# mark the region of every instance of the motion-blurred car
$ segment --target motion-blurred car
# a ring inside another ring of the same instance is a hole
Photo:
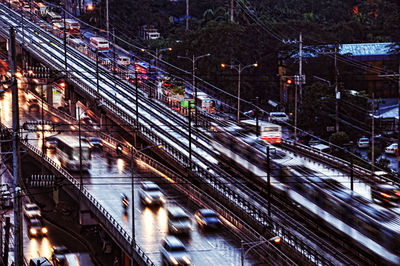
[[[167,212],[168,222],[168,232],[171,234],[190,234],[190,233],[192,229],[191,221],[189,216],[182,208],[174,206],[175,207],[172,207],[168,208]]]
[[[39,207],[34,203],[28,203],[24,205],[24,211],[23,209],[24,216],[28,218],[41,217],[41,212]]]
[[[400,188],[387,184],[379,184],[371,186],[371,195],[373,200],[375,200],[392,205],[397,205],[400,201]]]
[[[165,265],[191,265],[191,259],[183,243],[177,238],[173,236],[167,236],[162,242],[161,251],[160,249],[162,264]]]
[[[147,182],[144,182],[140,185],[139,196],[141,204],[148,206],[160,205],[161,206],[165,204],[166,200],[164,195],[160,190],[159,186],[156,184],[150,181],[145,181]]]
[[[387,147],[385,149],[385,153],[391,155],[395,155],[398,149],[398,143],[393,143],[391,144]]]
[[[221,224],[220,220],[217,214],[214,210],[208,209],[199,209],[195,214],[195,218],[199,227],[206,229],[217,229]]]
[[[368,148],[370,144],[370,142],[368,138],[363,138],[365,137],[361,138],[357,141],[357,144],[358,148]]]
[[[28,219],[27,224],[28,236],[30,237],[34,237],[47,236],[48,230],[42,223],[39,219],[35,218],[30,218],[32,219]]]
[[[95,149],[102,150],[103,148],[103,143],[101,139],[97,137],[88,137],[87,140],[89,144],[89,148],[91,149]]]
[[[69,250],[64,246],[55,246],[54,245],[52,254],[51,259],[53,263],[53,265],[57,266],[61,265],[60,266],[64,265],[65,259],[65,254],[69,253]]]
[[[55,136],[49,136],[47,137],[46,137],[44,141],[45,141],[45,148],[50,149],[55,149],[57,147],[58,141],[57,137]]]

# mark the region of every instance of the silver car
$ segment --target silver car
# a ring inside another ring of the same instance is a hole
[[[140,185],[139,196],[141,204],[145,206],[152,206],[157,205],[161,206],[165,204],[166,200],[164,195],[160,190],[159,186],[156,184],[150,181],[145,181],[147,182],[144,182]]]
[[[161,250],[160,249],[162,264],[165,265],[191,265],[191,259],[189,255],[186,250],[185,246],[183,244],[179,239],[174,236],[167,236],[163,241],[162,243]]]

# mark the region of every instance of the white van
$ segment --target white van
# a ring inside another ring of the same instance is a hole
[[[286,113],[282,112],[270,112],[269,116],[270,122],[287,122],[289,121],[289,117]]]
[[[317,151],[326,153],[330,153],[331,151],[330,147],[324,144],[318,144],[310,146],[313,147],[311,148]]]
[[[108,51],[110,47],[109,46],[109,42],[105,39],[101,37],[91,37],[90,40],[90,46],[92,50],[92,51],[96,51],[96,49],[99,51]]]
[[[118,56],[117,61],[117,65],[121,67],[128,67],[130,64],[130,58],[125,56]]]

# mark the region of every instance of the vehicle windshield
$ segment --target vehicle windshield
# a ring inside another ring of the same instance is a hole
[[[177,222],[181,222],[190,221],[189,217],[185,216],[174,216],[170,218],[171,220],[172,221]]]
[[[154,186],[155,187],[145,187],[144,190],[149,191],[151,192],[160,191],[159,188]]]
[[[40,209],[36,206],[33,206],[25,208],[29,211],[37,211]]]
[[[217,213],[205,213],[203,216],[206,218],[213,218],[213,217],[217,218],[219,217],[215,214]]]
[[[30,226],[35,226],[40,227],[41,225],[39,220],[31,220],[30,224],[32,225]]]
[[[185,247],[183,246],[170,246],[170,251],[177,252],[182,252],[186,251]]]

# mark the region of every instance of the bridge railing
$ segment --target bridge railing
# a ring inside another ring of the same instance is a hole
[[[186,167],[191,166],[191,170],[199,177],[205,181],[212,189],[219,192],[223,199],[230,202],[243,211],[250,219],[252,226],[257,225],[261,228],[269,225],[272,221],[268,216],[264,207],[257,204],[252,199],[247,196],[242,194],[233,187],[228,184],[224,183],[224,180],[216,175],[210,173],[206,166],[210,164],[205,160],[194,162],[189,162],[187,147],[177,147],[171,144],[161,136],[169,135],[167,131],[161,129],[159,126],[155,125],[149,120],[142,116],[140,119],[146,123],[139,123],[129,114],[115,104],[119,100],[115,97],[113,101],[100,96],[95,89],[79,78],[73,77],[67,74],[72,82],[87,94],[96,99],[100,99],[101,104],[122,121],[124,125],[129,126],[141,134],[141,135],[154,143],[162,145],[162,150],[169,154],[176,162]],[[303,243],[304,245],[296,246],[296,250],[300,250],[310,262],[329,264],[329,260],[319,255],[319,251],[308,245],[298,237],[294,236],[294,238],[298,239],[297,243]],[[40,52],[44,59],[50,64],[57,68],[62,67],[59,59],[49,57],[45,52]],[[289,233],[290,230],[283,229],[280,231]],[[40,49],[33,52],[37,54]],[[36,50],[33,46],[29,49]],[[158,135],[156,131],[163,133]],[[280,225],[274,222],[276,226]],[[197,160],[201,160],[200,156]],[[294,243],[292,240],[288,242]]]
[[[140,265],[154,265],[150,258],[146,255],[144,251],[132,238],[123,228],[113,216],[97,201],[93,195],[72,176],[63,168],[50,158],[47,156],[42,154],[42,151],[33,145],[29,143],[24,141],[20,141],[22,148],[26,148],[35,157],[39,160],[42,159],[54,170],[56,171],[58,175],[63,177],[71,183],[79,193],[85,197],[90,204],[89,204],[88,208],[98,217],[103,217],[105,218],[102,222],[105,227],[111,232],[115,238],[119,236],[119,240],[124,239],[125,241],[124,250],[131,254],[132,258]],[[119,241],[121,245],[124,241]]]
[[[304,154],[306,154],[310,157],[319,159],[321,161],[328,162],[330,165],[335,166],[336,169],[346,169],[350,172],[351,163],[345,160],[332,155],[321,151],[312,147],[298,143],[294,144],[294,142],[290,140],[282,140],[283,144],[290,147],[292,149],[296,149]],[[365,179],[371,182],[372,180],[369,178],[373,175],[371,171],[360,166],[356,164],[352,165],[354,173],[359,175],[363,179]],[[374,178],[386,183],[400,186],[400,183],[396,181],[383,176],[374,175],[373,179]]]

